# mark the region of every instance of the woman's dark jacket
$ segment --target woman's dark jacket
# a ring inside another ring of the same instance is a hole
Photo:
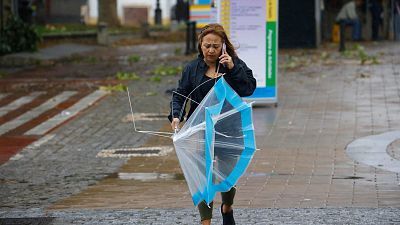
[[[172,113],[174,118],[179,118],[182,122],[185,115],[185,111],[180,115],[185,99],[184,95],[190,98],[196,102],[188,100],[186,101],[191,103],[188,115],[188,119],[196,108],[198,104],[194,102],[200,103],[205,96],[198,88],[189,97],[188,95],[197,87],[201,84],[202,79],[208,68],[202,57],[198,57],[198,58],[188,63],[184,69],[176,91],[182,95],[174,94],[173,95],[171,103],[171,111],[168,117],[171,122],[172,120]],[[241,97],[250,96],[254,91],[256,87],[256,81],[251,70],[242,60],[237,57],[232,57],[233,59],[234,67],[230,70],[221,65],[219,69],[219,73],[225,73],[224,78],[227,82]]]

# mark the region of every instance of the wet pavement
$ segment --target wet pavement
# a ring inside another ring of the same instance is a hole
[[[367,63],[361,66],[359,58],[339,56],[334,45],[318,50],[292,50],[282,51],[280,57],[279,106],[254,107],[254,116],[258,150],[245,175],[240,179],[235,204],[235,213],[240,224],[399,224],[400,202],[400,178],[397,172],[385,170],[385,166],[367,164],[361,160],[354,161],[351,155],[345,151],[348,144],[361,138],[400,130],[400,45],[392,42],[367,43],[365,52],[378,57],[379,64]],[[147,155],[130,157],[134,147],[145,153],[151,153],[152,147],[173,147],[169,138],[150,137],[133,132],[132,124],[126,119],[130,111],[125,93],[114,93],[87,110],[74,120],[51,132],[23,150],[18,157],[0,166],[1,199],[0,217],[56,217],[55,224],[197,224],[199,219],[192,202],[175,154],[172,150],[156,156]],[[176,84],[177,76],[165,77],[159,82],[150,82],[144,79],[128,83],[133,96],[135,112],[167,115],[169,95],[164,93]],[[173,55],[177,48],[183,48],[183,44],[166,44],[158,46],[140,46],[130,49],[138,54],[145,54],[148,59],[160,57],[179,65],[188,60]],[[169,124],[163,120],[143,120],[137,122],[140,129],[169,131]],[[385,152],[394,160],[399,160],[399,145],[396,139],[387,145]],[[130,154],[101,154],[108,150],[129,151]],[[216,225],[222,221],[215,208]],[[158,62],[152,61],[142,67],[153,67]],[[217,196],[216,205],[221,202]],[[161,57],[160,51],[167,55]]]
[[[24,53],[26,52],[10,54],[2,57],[2,62],[17,60],[19,59],[24,60],[57,60],[74,54],[78,54],[93,51],[100,47],[94,46],[70,43],[64,43],[66,44],[61,44],[46,48],[40,49],[36,52],[30,53]]]
[[[361,163],[385,170],[394,172],[395,173],[400,173],[400,160],[395,156],[393,157],[392,155],[397,155],[400,150],[394,143],[396,140],[400,140],[400,131],[392,131],[377,135],[373,135],[357,139],[351,143],[346,147],[346,151],[350,158]],[[389,150],[389,145],[392,147]]]

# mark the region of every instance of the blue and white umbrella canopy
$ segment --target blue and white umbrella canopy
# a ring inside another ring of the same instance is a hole
[[[243,101],[240,97],[229,85],[222,76],[200,104],[178,133],[173,136],[173,140],[177,155],[192,197],[195,206],[204,200],[209,205],[213,200],[217,192],[225,192],[230,190],[244,173],[248,166],[254,154],[256,147],[251,105]]]

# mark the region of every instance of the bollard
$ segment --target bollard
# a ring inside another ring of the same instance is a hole
[[[185,24],[187,24],[186,31],[186,49],[185,54],[187,55],[193,53],[197,51],[196,48],[196,22],[194,21],[189,21]]]
[[[197,52],[196,43],[197,39],[196,26],[196,21],[193,21],[192,24],[192,32],[191,30],[192,38],[192,53],[193,53]]]
[[[142,22],[140,25],[140,32],[141,38],[149,38],[150,36],[150,31],[149,24],[146,22]]]
[[[98,24],[97,35],[97,43],[103,45],[107,45],[108,43],[108,34],[107,23],[101,22]]]
[[[340,36],[339,51],[342,52],[346,50],[345,47],[345,29],[346,25],[345,22],[341,21],[339,22],[340,24]]]
[[[162,9],[161,11],[159,0],[156,0],[156,8],[154,12],[155,14],[154,18],[155,20],[155,25],[162,25]]]
[[[4,27],[3,20],[4,22],[3,17],[3,10],[4,12],[3,4],[3,0],[0,0],[0,21],[1,19],[0,24],[0,31],[1,37],[4,37],[4,31],[3,29]]]
[[[185,55],[191,54],[190,53],[190,30],[189,32],[190,28],[190,22],[187,22],[186,25],[186,46]]]

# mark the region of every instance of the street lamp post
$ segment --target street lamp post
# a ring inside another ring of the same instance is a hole
[[[0,0],[0,21],[1,19],[0,24],[0,33],[2,38],[3,36],[3,28],[4,30],[3,26],[4,28],[3,19],[3,13],[4,9],[3,4],[3,0]]]
[[[160,5],[159,0],[156,0],[155,18],[155,24],[157,25],[161,25],[162,23],[162,12],[160,8]]]

